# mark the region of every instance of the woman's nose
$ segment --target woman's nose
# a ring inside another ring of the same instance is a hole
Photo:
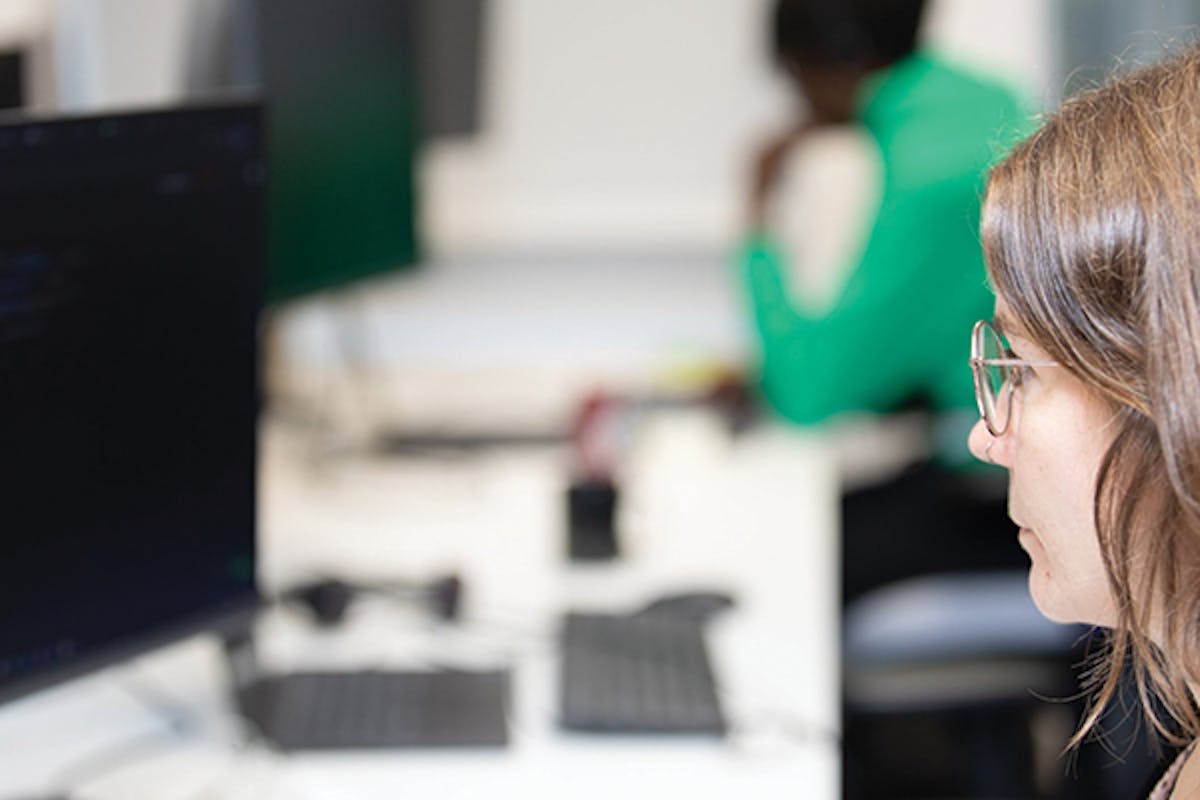
[[[997,451],[1001,437],[994,437],[987,428],[984,419],[979,419],[971,430],[968,439],[968,445],[971,453],[979,460],[988,463],[999,463]]]

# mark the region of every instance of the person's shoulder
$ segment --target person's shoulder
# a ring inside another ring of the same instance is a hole
[[[982,174],[1021,136],[1028,115],[1016,92],[1003,82],[932,54],[921,52],[912,55],[904,68],[909,71],[907,93],[894,98],[889,124],[880,139],[892,184],[898,187],[918,188],[938,186],[947,190],[946,180],[957,184],[964,191],[977,195]]]
[[[912,126],[931,127],[948,124],[969,130],[971,121],[980,121],[981,116],[986,119],[1019,117],[1023,106],[1016,91],[1002,80],[949,60],[929,51],[917,50],[878,73],[867,83],[862,104],[861,119],[869,130],[883,138],[900,128]]]
[[[924,81],[930,90],[938,94],[947,93],[974,98],[979,101],[1010,107],[1015,110],[1022,105],[1017,91],[1005,80],[982,69],[958,62],[933,52],[921,51],[910,56],[920,65],[924,75]]]

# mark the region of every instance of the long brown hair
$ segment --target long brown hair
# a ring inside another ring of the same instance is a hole
[[[1118,614],[1105,667],[1094,672],[1095,700],[1073,742],[1078,742],[1096,723],[1117,690],[1121,669],[1132,663],[1143,706],[1160,734],[1175,744],[1200,735],[1200,720],[1187,683],[1200,683],[1200,47],[1194,46],[1159,64],[1127,75],[1068,102],[991,173],[982,219],[983,243],[992,284],[1033,339],[1057,361],[1111,404],[1118,415],[1116,437],[1100,466],[1094,506],[1096,528]],[[1161,712],[1153,713],[1155,695],[1161,702]]]

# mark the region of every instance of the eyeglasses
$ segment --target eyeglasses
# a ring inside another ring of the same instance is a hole
[[[1026,368],[1036,366],[1058,366],[1056,361],[1029,361],[1016,358],[999,334],[989,322],[981,320],[975,323],[972,331],[970,363],[973,373],[978,408],[988,430],[994,438],[1001,436],[1007,431],[1011,417],[1012,396],[1020,384]]]

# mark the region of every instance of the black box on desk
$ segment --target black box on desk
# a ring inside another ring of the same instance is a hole
[[[568,554],[573,561],[591,561],[611,559],[618,555],[618,550],[615,523],[618,500],[617,487],[611,481],[589,480],[572,483],[567,490]]]

